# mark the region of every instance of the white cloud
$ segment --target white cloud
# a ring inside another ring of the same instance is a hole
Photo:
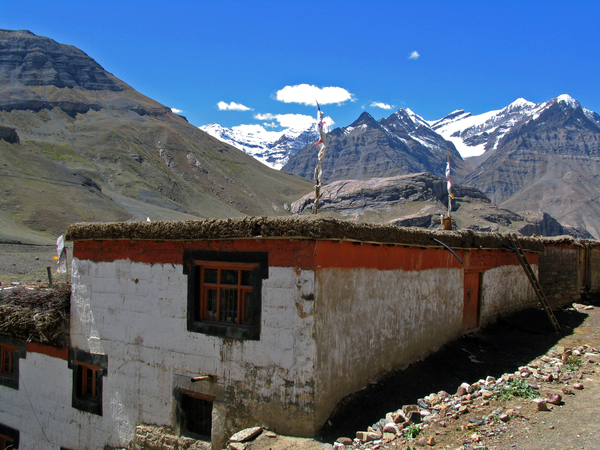
[[[369,105],[372,107],[374,107],[389,110],[393,108],[393,106],[385,103],[379,102],[373,102]]]
[[[258,113],[253,116],[258,120],[268,120],[277,121],[280,126],[287,129],[302,131],[308,128],[316,123],[316,116],[312,116],[300,114],[274,114],[268,113],[264,114]],[[329,127],[332,126],[335,122],[328,116],[324,118],[325,125]],[[263,124],[270,127],[274,125],[274,123],[268,124]]]
[[[278,116],[270,113],[263,114],[259,113],[255,113],[257,114],[254,114],[254,118],[258,120],[273,120]]]
[[[409,55],[408,59],[416,60],[417,59],[421,56],[420,55],[416,50]]]
[[[233,102],[228,103],[221,101],[217,104],[219,110],[223,110],[244,111],[248,111],[253,109],[242,104],[240,104]]]
[[[180,114],[184,112],[185,111],[175,108],[171,108],[171,111],[176,114]]]
[[[315,106],[317,101],[320,105],[332,104],[340,104],[346,101],[354,101],[354,96],[344,88],[331,86],[320,88],[313,85],[302,84],[293,86],[287,86],[276,92],[276,100],[288,103],[296,103]]]

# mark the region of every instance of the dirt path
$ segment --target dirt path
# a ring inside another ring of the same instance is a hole
[[[556,348],[575,348],[585,345],[600,349],[600,297],[586,299],[593,307],[582,305],[554,312],[566,334],[554,333],[544,312],[532,310],[513,315],[479,332],[449,344],[434,355],[400,372],[390,375],[378,383],[345,400],[316,439],[302,439],[279,436],[270,438],[264,433],[253,442],[245,444],[245,450],[314,450],[329,448],[340,437],[354,438],[357,431],[367,431],[368,427],[404,405],[417,403],[419,399],[442,390],[454,394],[462,382],[473,383],[488,376],[498,378],[548,354],[557,355]],[[574,380],[539,383],[539,395],[544,396],[546,392],[562,393],[562,405],[551,405],[552,411],[539,411],[532,401],[513,397],[509,400],[492,400],[485,406],[476,398],[469,412],[455,419],[449,418],[443,425],[433,424],[423,430],[416,439],[397,438],[364,443],[355,441],[345,449],[410,449],[427,448],[472,450],[535,449],[600,449],[600,427],[597,422],[600,409],[600,365],[586,362],[573,374]],[[480,426],[473,423],[500,409],[510,413],[510,419],[506,423],[498,421]],[[584,390],[573,390],[574,395],[564,395],[561,390],[566,383],[571,385],[576,382],[583,384]],[[434,445],[427,445],[425,441],[432,436]]]

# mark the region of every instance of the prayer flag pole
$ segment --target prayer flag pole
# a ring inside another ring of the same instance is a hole
[[[455,197],[451,190],[452,184],[450,180],[450,170],[451,172],[450,166],[449,149],[447,149],[447,155],[446,176],[448,196],[448,213],[446,218],[442,217],[442,230],[452,230],[452,221],[451,217],[452,199]]]
[[[321,181],[322,171],[322,163],[324,156],[326,139],[324,127],[323,113],[320,109],[318,102],[316,102],[317,106],[317,119],[319,135],[319,139],[316,143],[318,150],[319,148],[318,157],[318,162],[314,173],[315,183],[315,200],[312,211],[312,214],[317,214],[318,210],[318,204],[320,196]]]

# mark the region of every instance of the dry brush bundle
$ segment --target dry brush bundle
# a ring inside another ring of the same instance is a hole
[[[353,222],[329,218],[298,216],[289,217],[247,217],[228,219],[213,219],[190,221],[124,222],[114,223],[80,223],[71,225],[67,230],[66,239],[70,241],[123,239],[138,240],[199,240],[268,237],[348,240],[428,247],[439,247],[434,238],[453,248],[479,249],[484,248],[506,248],[510,243],[508,237],[499,233],[483,233],[470,230],[448,231],[434,231],[417,228],[408,228],[395,226]],[[543,242],[532,238],[518,237],[523,249],[539,252],[544,251]]]
[[[67,284],[56,284],[53,288],[35,287],[21,287],[3,291],[0,295],[0,334],[27,341],[63,348],[69,346],[69,335],[70,303],[71,287]]]

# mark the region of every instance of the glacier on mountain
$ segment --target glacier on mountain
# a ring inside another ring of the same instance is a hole
[[[199,128],[214,137],[241,150],[254,157],[271,168],[279,169],[295,154],[306,145],[318,139],[318,132],[315,124],[305,129],[297,129],[289,128],[282,131],[268,131],[261,125],[241,125],[228,128],[214,123],[208,125],[200,126]]]

